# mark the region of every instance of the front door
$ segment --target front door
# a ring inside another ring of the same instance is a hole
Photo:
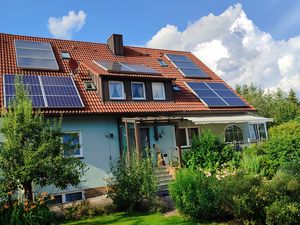
[[[141,151],[141,155],[143,158],[147,156],[147,154],[149,154],[150,149],[149,128],[140,128],[140,135]]]

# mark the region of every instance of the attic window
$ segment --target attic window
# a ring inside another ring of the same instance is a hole
[[[69,53],[70,52],[61,52],[61,55],[62,59],[71,59],[71,57]]]
[[[163,67],[168,67],[168,66],[162,59],[158,59],[158,61],[162,68]]]
[[[85,90],[90,91],[96,90],[96,88],[94,82],[90,81],[86,81],[84,82]]]

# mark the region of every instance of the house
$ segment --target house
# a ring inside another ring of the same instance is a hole
[[[110,161],[119,156],[137,151],[138,157],[143,157],[148,149],[152,153],[151,157],[155,158],[158,151],[162,153],[166,164],[175,161],[181,162],[182,150],[190,146],[192,137],[199,134],[203,129],[209,129],[221,136],[228,142],[243,144],[257,141],[267,138],[266,122],[271,119],[254,116],[255,109],[240,96],[211,70],[190,52],[124,46],[122,35],[113,34],[108,40],[107,44],[33,37],[6,34],[0,33],[0,79],[2,83],[0,91],[1,107],[7,107],[14,94],[14,79],[16,75],[21,76],[28,89],[33,102],[33,106],[41,109],[46,116],[53,117],[63,115],[62,127],[65,133],[64,140],[68,140],[71,134],[76,136],[75,142],[82,146],[73,154],[79,157],[87,164],[89,169],[82,184],[78,188],[71,187],[66,190],[57,190],[50,186],[47,192],[56,193],[58,202],[65,202],[97,196],[105,191]]]

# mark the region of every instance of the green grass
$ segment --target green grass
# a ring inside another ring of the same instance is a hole
[[[178,215],[170,216],[167,217],[161,214],[147,214],[149,215],[141,214],[132,214],[118,213],[118,214],[99,216],[90,219],[71,222],[65,223],[65,225],[214,225],[222,225],[219,223],[201,223],[191,220],[186,219]]]

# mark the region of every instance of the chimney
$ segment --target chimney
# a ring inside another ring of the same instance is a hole
[[[123,42],[123,38],[121,34],[112,34],[107,41],[107,44],[110,49],[114,55],[123,56],[124,56],[124,49]]]

